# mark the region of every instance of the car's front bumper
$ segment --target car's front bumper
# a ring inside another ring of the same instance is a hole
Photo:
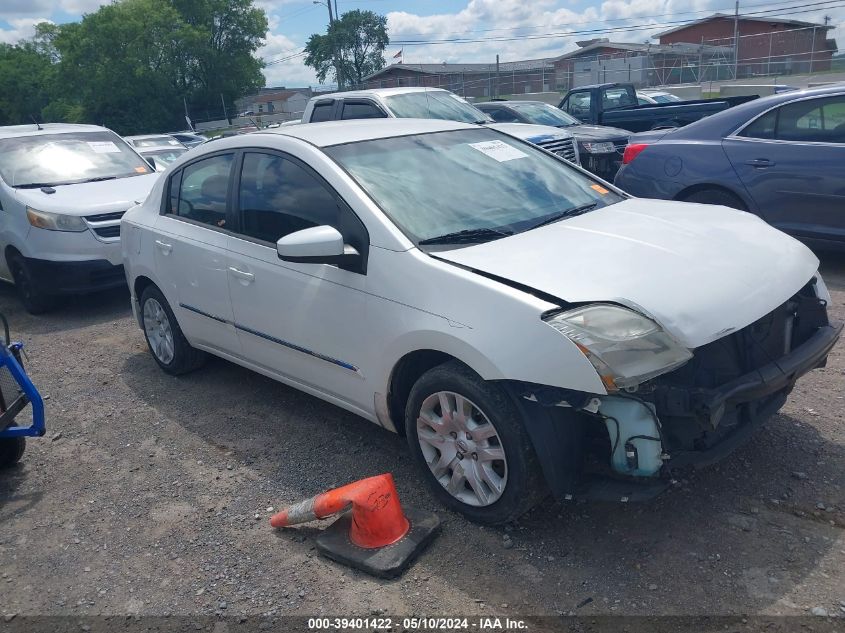
[[[125,286],[126,281],[122,265],[115,265],[108,261],[102,259],[82,261],[55,261],[32,258],[24,258],[35,285],[48,294],[61,295],[81,294]]]
[[[667,465],[672,468],[694,465],[702,466],[712,463],[728,455],[750,438],[754,430],[780,409],[798,379],[811,370],[825,365],[828,354],[842,334],[843,322],[834,322],[819,328],[810,338],[789,353],[775,360],[714,389],[703,389],[668,387],[655,392],[654,401],[659,417],[662,413],[671,416],[682,414],[691,414],[708,421],[714,429],[731,409],[744,408],[743,424],[739,425],[716,444],[704,450],[683,450],[672,453]]]

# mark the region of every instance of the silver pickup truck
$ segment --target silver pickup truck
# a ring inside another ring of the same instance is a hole
[[[534,144],[554,153],[571,162],[580,165],[577,144],[572,133],[555,127],[520,123],[496,123],[486,114],[452,92],[440,88],[408,87],[373,89],[333,93],[314,97],[306,105],[301,122],[306,123],[352,119],[385,118],[412,118],[439,119],[482,124]]]

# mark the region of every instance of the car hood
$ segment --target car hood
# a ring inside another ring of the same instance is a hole
[[[630,131],[612,127],[604,126],[578,125],[574,125],[564,128],[574,133],[579,140],[602,141],[619,140],[628,139],[631,135]]]
[[[87,215],[123,211],[136,204],[144,201],[158,178],[158,174],[153,173],[98,182],[83,183],[54,186],[55,193],[45,193],[39,189],[15,189],[16,199],[22,204],[42,211],[72,215]]]
[[[485,123],[487,127],[498,130],[509,135],[534,143],[555,139],[572,138],[573,135],[571,131],[550,126],[520,123]]]
[[[432,256],[553,296],[567,303],[610,302],[621,304],[652,318],[687,348],[696,348],[746,326],[782,304],[808,282],[818,269],[818,260],[809,249],[796,240],[762,222],[757,216],[723,207],[642,199],[630,199],[586,214],[495,241],[437,253]]]

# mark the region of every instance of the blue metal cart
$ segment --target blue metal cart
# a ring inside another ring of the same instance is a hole
[[[43,401],[35,386],[24,371],[21,355],[23,343],[11,341],[8,322],[4,315],[0,314],[5,339],[0,348],[0,468],[9,466],[19,461],[25,451],[26,437],[39,437],[44,435],[46,431]]]

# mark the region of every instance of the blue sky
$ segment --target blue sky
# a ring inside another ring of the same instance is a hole
[[[604,36],[614,41],[644,42],[652,35],[667,28],[666,22],[694,20],[716,11],[732,12],[734,0],[337,0],[340,13],[355,9],[368,9],[387,15],[389,34],[393,40],[428,40],[460,37],[485,41],[404,46],[404,63],[475,62],[494,62],[497,53],[503,62],[557,55],[575,49],[575,41]],[[324,31],[328,18],[327,8],[310,0],[254,0],[267,13],[271,27],[260,55],[267,60],[279,59],[299,52],[311,33]],[[44,20],[61,23],[80,19],[82,14],[93,11],[103,4],[103,0],[0,0],[0,41],[12,43],[31,35],[35,24]],[[828,15],[836,26],[845,22],[845,0],[831,0],[820,7],[817,0],[741,0],[741,13],[775,9],[772,14],[798,20],[820,22]],[[302,56],[266,67],[267,85],[305,86],[317,84],[313,72],[302,63]],[[831,33],[845,48],[845,30],[837,28]],[[386,52],[387,61],[401,46],[391,44]]]

